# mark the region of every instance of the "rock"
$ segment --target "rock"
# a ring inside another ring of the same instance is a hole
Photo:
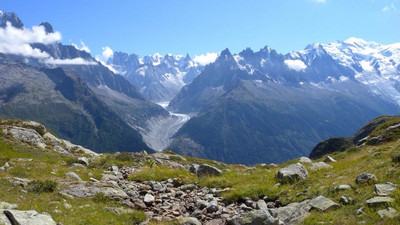
[[[3,210],[0,210],[0,224],[3,225],[12,225],[8,218],[7,217],[3,212]]]
[[[165,189],[165,188],[161,183],[157,182],[151,182],[151,186],[153,191],[163,192]]]
[[[70,166],[70,167],[75,168],[85,168],[85,165],[78,163],[72,163]]]
[[[307,157],[300,157],[299,162],[300,163],[304,163],[311,164],[312,163],[311,159],[310,159]]]
[[[371,207],[373,207],[383,205],[387,205],[389,203],[393,202],[394,200],[393,198],[389,197],[375,196],[377,197],[374,197],[370,199],[366,200],[366,204]]]
[[[30,144],[35,145],[40,148],[45,149],[46,145],[45,141],[44,140],[36,130],[30,129],[13,126],[13,127],[8,130],[8,133],[12,135],[14,139]]]
[[[200,225],[202,224],[198,221],[199,220],[193,217],[183,217],[178,219],[178,223],[181,225]]]
[[[247,211],[251,211],[252,209],[252,208],[243,203],[239,206],[241,210]]]
[[[50,143],[54,145],[55,147],[55,145],[59,145],[62,144],[62,141],[56,137],[52,134],[48,132],[44,134],[43,137],[45,139],[49,141],[50,141]]]
[[[124,191],[119,188],[111,187],[106,186],[106,184],[102,182],[93,183],[91,182],[81,182],[77,183],[69,183],[67,188],[59,192],[62,194],[67,194],[76,197],[92,197],[96,194],[98,193],[102,193],[109,198],[115,200],[119,200],[128,199],[129,197]]]
[[[212,175],[217,176],[221,175],[222,172],[218,168],[211,166],[207,164],[204,164],[200,165],[197,171],[197,174],[199,177],[204,176],[208,176]]]
[[[339,200],[340,203],[344,205],[354,204],[355,202],[355,200],[351,197],[341,196],[341,198]]]
[[[301,224],[304,219],[308,216],[309,212],[311,209],[311,207],[309,203],[310,200],[306,200],[298,203],[291,203],[286,206],[278,208],[277,209],[278,217],[281,222],[286,225],[290,225]]]
[[[57,223],[53,220],[51,216],[47,214],[41,214],[36,211],[32,210],[27,211],[13,210],[4,210],[3,212],[7,217],[13,225],[19,224],[22,225],[36,224],[45,225],[56,225]]]
[[[79,161],[77,162],[86,166],[90,165],[89,164],[89,159],[85,157],[78,157],[77,161]]]
[[[104,210],[112,212],[114,212],[114,213],[119,215],[124,214],[131,214],[135,212],[135,210],[131,209],[127,209],[122,207],[116,208],[118,207],[104,207]]]
[[[225,225],[225,223],[223,219],[213,219],[211,220],[206,222],[205,225]]]
[[[73,154],[69,152],[62,147],[58,145],[55,145],[53,148],[53,150],[63,155],[72,156],[73,156]]]
[[[360,207],[355,213],[355,215],[359,216],[360,215],[364,214],[364,207]]]
[[[268,207],[267,203],[263,200],[258,200],[257,203],[257,209],[267,209]]]
[[[311,207],[320,211],[324,212],[330,210],[334,210],[340,207],[339,206],[339,205],[333,201],[323,196],[318,196],[310,201],[309,203]]]
[[[397,188],[397,184],[392,183],[390,182],[386,182],[388,183],[380,184],[375,184],[375,193],[380,196],[387,196],[391,194]]]
[[[145,204],[150,205],[148,204],[152,204],[155,200],[155,197],[154,196],[150,194],[146,194],[144,197],[144,200],[143,200]]]
[[[282,182],[290,182],[294,181],[298,179],[306,179],[304,178],[308,177],[308,172],[305,167],[301,164],[300,163],[296,163],[285,167],[281,169],[277,172],[276,177]]]
[[[218,203],[215,201],[211,201],[206,208],[207,212],[210,213],[217,212],[219,208]]]
[[[246,214],[241,218],[239,219],[238,224],[245,225],[277,225],[279,224],[279,220],[277,217],[273,217],[268,210],[255,210]]]
[[[18,208],[18,205],[16,204],[12,204],[5,202],[0,202],[0,209],[14,209]]]
[[[346,184],[342,184],[340,185],[336,187],[335,186],[335,190],[341,191],[342,190],[348,190],[352,188],[350,185]]]
[[[377,212],[378,214],[382,219],[387,218],[394,218],[399,216],[398,211],[391,207],[388,207],[388,208],[380,210]]]
[[[197,173],[199,166],[198,164],[192,164],[189,168],[189,172],[192,173],[197,174]]]
[[[371,183],[375,183],[377,180],[376,176],[372,174],[366,173],[362,173],[360,174],[356,177],[355,183],[356,182],[358,184]]]
[[[41,135],[44,135],[47,131],[44,125],[41,124],[35,121],[27,121],[22,123],[23,127],[30,128],[30,129],[34,129],[35,131]]]
[[[327,169],[333,168],[334,167],[324,162],[315,162],[317,163],[312,163],[310,166],[311,170],[314,170]]]
[[[337,162],[335,159],[330,156],[327,156],[324,160],[325,163],[336,162]]]
[[[114,175],[108,174],[103,174],[103,177],[102,175],[101,181],[118,181],[118,177]]]
[[[69,172],[65,175],[68,177],[74,180],[81,181],[83,180],[75,173],[73,172]]]
[[[196,207],[201,210],[207,207],[209,203],[206,201],[199,199],[196,201]]]
[[[5,171],[10,168],[10,166],[7,161],[1,168],[0,166],[0,171]]]
[[[185,184],[187,185],[182,185],[180,188],[180,190],[185,192],[187,191],[191,191],[195,189],[196,187],[196,185],[194,184]]]

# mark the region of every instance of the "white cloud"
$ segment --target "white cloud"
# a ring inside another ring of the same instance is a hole
[[[89,47],[82,41],[80,41],[81,47],[80,47],[76,44],[75,43],[71,43],[71,45],[75,47],[76,49],[87,52],[87,53],[91,53],[91,51]]]
[[[301,71],[307,68],[307,67],[304,63],[303,61],[299,60],[285,60],[284,62],[288,67],[289,69],[297,71]]]
[[[54,64],[69,64],[73,65],[82,64],[91,64],[96,62],[89,62],[81,58],[69,59],[60,60],[62,59],[55,59],[49,55],[49,54],[31,46],[31,44],[37,43],[46,44],[44,45],[55,43],[61,40],[61,34],[58,32],[50,33],[46,33],[44,26],[35,26],[31,29],[25,28],[25,27],[21,29],[13,27],[8,21],[6,28],[0,28],[0,53],[8,54],[19,55],[26,57],[30,57],[38,59],[45,63]]]
[[[105,60],[107,60],[112,57],[114,53],[113,52],[113,51],[110,47],[106,46],[107,47],[103,47],[102,50],[103,50],[102,55]]]
[[[62,65],[95,65],[98,63],[93,61],[88,61],[82,58],[64,59],[55,59],[51,57],[47,59],[46,58],[45,63],[49,64]]]
[[[393,3],[389,5],[384,7],[382,10],[382,12],[395,11],[397,11],[397,8],[396,7]]]
[[[194,61],[200,65],[204,66],[208,64],[212,63],[216,60],[219,55],[218,53],[205,53],[207,54],[197,55],[195,56],[193,60]]]
[[[0,52],[6,54],[10,54],[21,55],[27,57],[42,58],[46,58],[51,57],[46,53],[36,48],[32,48],[30,44],[37,43],[50,44],[61,40],[61,35],[59,32],[49,33],[47,35],[43,26],[35,26],[31,29],[24,28],[20,29],[13,27],[8,21],[6,28],[0,28]]]

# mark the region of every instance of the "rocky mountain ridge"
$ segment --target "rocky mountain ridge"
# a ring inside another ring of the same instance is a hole
[[[106,62],[113,67],[132,84],[145,96],[154,102],[169,102],[180,90],[185,85],[191,83],[194,78],[200,73],[203,67],[197,63],[188,55],[185,56],[168,54],[164,56],[158,55],[160,54],[149,55],[142,58],[134,54],[129,54],[121,52],[114,52],[113,56]]]

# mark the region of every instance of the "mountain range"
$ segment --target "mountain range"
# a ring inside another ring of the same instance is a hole
[[[145,96],[153,102],[168,102],[177,94],[184,85],[190,84],[195,77],[200,73],[203,67],[197,63],[188,55],[185,56],[168,54],[163,56],[157,53],[153,55],[149,55],[142,58],[134,54],[129,54],[121,52],[115,52],[107,63],[114,67],[121,74]]]
[[[400,72],[399,61],[399,44],[383,45],[354,38],[340,42],[336,42],[327,45],[315,44],[307,46],[305,50],[293,52],[283,56],[267,46],[256,53],[249,48],[236,55],[231,54],[228,49],[222,51],[216,61],[208,66],[170,102],[169,109],[181,113],[193,113],[198,114],[187,122],[174,136],[174,140],[169,148],[179,153],[236,163],[253,164],[263,162],[279,162],[308,153],[318,141],[333,136],[348,136],[356,131],[357,127],[379,115],[388,114],[397,114],[399,110],[398,98],[400,94],[398,86]]]

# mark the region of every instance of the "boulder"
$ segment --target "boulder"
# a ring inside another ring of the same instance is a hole
[[[366,204],[371,207],[373,207],[383,205],[388,205],[386,204],[390,203],[394,201],[394,199],[390,197],[389,197],[378,196],[374,197],[370,199],[366,200]]]
[[[388,207],[388,208],[380,210],[377,212],[378,214],[382,219],[387,218],[394,218],[399,216],[398,211],[391,207]]]
[[[204,176],[209,176],[211,175],[218,176],[222,174],[221,170],[218,169],[218,168],[211,166],[207,164],[201,164],[198,169],[197,172],[197,174],[199,177]]]
[[[309,203],[312,208],[322,212],[330,210],[334,210],[340,207],[339,206],[339,205],[333,201],[323,196],[318,196],[310,201]]]
[[[279,220],[276,216],[275,214],[275,218],[269,211],[270,210],[254,210],[244,215],[242,218],[238,219],[238,224],[245,225],[277,225],[279,224]]]
[[[180,188],[180,190],[185,192],[187,191],[191,191],[195,189],[196,187],[196,185],[194,184],[185,184],[187,185],[182,185]]]
[[[93,197],[95,194],[102,193],[109,198],[115,200],[119,200],[128,199],[129,197],[122,189],[114,187],[109,187],[107,183],[101,182],[95,182],[97,183],[89,182],[81,182],[77,183],[67,183],[68,188],[65,189],[59,192],[62,194],[67,194],[71,196],[78,197]]]
[[[89,159],[85,157],[78,157],[77,162],[86,166],[90,165],[89,164]]]
[[[306,168],[301,164],[299,163],[295,163],[297,164],[292,164],[281,169],[277,172],[276,177],[282,182],[289,182],[300,179],[306,179],[304,178],[308,177],[308,172]]]
[[[386,182],[388,183],[380,184],[375,184],[375,194],[376,194],[380,196],[387,196],[391,194],[397,188],[397,184],[395,184],[390,182]]]
[[[198,164],[192,164],[189,168],[189,172],[192,173],[197,174],[197,173],[199,166]]]
[[[306,157],[300,157],[299,162],[300,163],[304,163],[311,164],[312,162],[310,158]]]
[[[3,212],[7,217],[13,225],[19,224],[22,225],[34,224],[47,225],[56,225],[57,223],[53,220],[51,216],[47,214],[41,214],[36,211],[32,210],[27,211],[13,210],[4,210]]]
[[[68,177],[74,180],[81,181],[83,180],[74,172],[69,172],[65,175]]]
[[[155,197],[154,196],[150,194],[147,194],[144,196],[144,200],[143,200],[145,204],[149,205],[153,203],[155,201]]]
[[[207,207],[206,206],[206,211],[209,213],[217,212],[219,208],[218,203],[216,201],[213,201],[209,202],[209,203]]]
[[[330,156],[327,156],[324,160],[325,163],[336,162],[337,162],[335,159]]]
[[[258,200],[256,204],[257,204],[257,209],[267,209],[268,208],[267,203],[263,200]]]
[[[288,205],[283,207],[277,208],[278,217],[280,221],[284,224],[290,225],[301,224],[302,221],[308,216],[309,212],[311,209],[311,207],[309,203],[310,200],[304,200],[304,201],[297,203],[298,202],[288,204]]]
[[[310,166],[311,170],[314,170],[327,169],[333,168],[334,167],[324,162],[315,162],[317,163],[312,163]]]
[[[196,201],[196,207],[201,210],[207,207],[209,203],[206,201],[199,199]]]
[[[45,150],[46,144],[43,138],[42,137],[36,130],[24,128],[14,126],[8,130],[8,134],[10,134],[12,135],[14,139],[19,140],[19,141],[34,145]]]
[[[10,168],[10,166],[7,161],[1,168],[0,166],[0,171],[5,171]]]
[[[34,130],[37,131],[40,135],[44,135],[47,131],[44,125],[41,124],[35,121],[26,121],[22,123],[23,127],[29,128]]]
[[[183,217],[178,219],[178,224],[183,225],[200,225],[202,224],[198,221],[199,220],[193,217]]]
[[[12,204],[5,202],[0,202],[0,209],[14,209],[18,208],[18,205],[16,204]]]
[[[356,178],[355,182],[358,184],[371,183],[375,183],[377,180],[376,176],[372,174],[368,173],[362,173],[360,174],[356,177]]]
[[[348,190],[352,188],[350,185],[346,184],[342,184],[340,185],[335,187],[335,190],[340,191],[344,190]]]

